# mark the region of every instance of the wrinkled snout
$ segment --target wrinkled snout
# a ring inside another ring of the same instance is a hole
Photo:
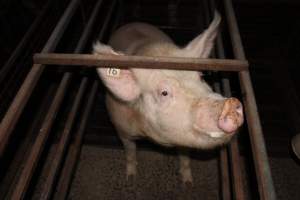
[[[238,99],[234,98],[229,98],[225,100],[224,105],[218,120],[218,127],[223,131],[227,133],[232,133],[238,129],[242,124],[244,119],[243,116],[243,108],[241,103]]]

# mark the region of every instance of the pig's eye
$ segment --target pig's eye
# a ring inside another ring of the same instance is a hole
[[[173,97],[172,86],[169,86],[171,85],[164,83],[166,82],[164,82],[160,84],[158,90],[156,91],[156,95],[158,98],[158,100],[163,102],[167,101]]]
[[[167,96],[168,95],[168,91],[165,90],[161,92],[162,97],[163,96]]]

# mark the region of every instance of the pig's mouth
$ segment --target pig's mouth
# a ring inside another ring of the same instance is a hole
[[[232,136],[235,132],[236,131],[229,133],[225,133],[225,132],[221,130],[216,127],[215,130],[205,130],[201,128],[196,125],[194,125],[195,133],[195,134],[199,136],[200,135],[205,135],[211,138],[216,139],[220,139],[225,137],[227,138]]]
[[[214,131],[206,133],[211,137],[214,138],[220,138],[224,136],[225,135],[224,132],[220,131]]]

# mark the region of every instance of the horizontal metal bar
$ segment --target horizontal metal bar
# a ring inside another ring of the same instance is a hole
[[[158,57],[138,56],[128,56],[104,55],[82,54],[70,54],[40,53],[34,55],[34,63],[56,65],[74,65],[92,67],[104,67],[127,68],[138,68],[161,69],[191,70],[205,70],[228,71],[243,71],[248,69],[248,62],[244,60],[219,59],[185,58]]]

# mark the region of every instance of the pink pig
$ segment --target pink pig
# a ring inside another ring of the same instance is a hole
[[[224,98],[220,94],[213,92],[209,85],[203,80],[197,71],[170,70],[156,69],[113,69],[114,73],[110,73],[112,69],[106,68],[98,68],[97,71],[109,91],[106,97],[107,107],[112,121],[125,147],[127,166],[127,177],[136,175],[136,147],[135,140],[142,137],[148,138],[164,146],[175,146],[179,148],[180,172],[184,183],[192,183],[192,177],[189,158],[184,149],[189,148],[209,149],[227,143],[243,122],[243,108],[239,100],[235,98]],[[109,46],[97,42],[94,46],[93,54],[128,55],[157,56],[176,57],[208,58],[213,47],[221,19],[216,11],[213,21],[206,30],[182,48],[175,45],[173,41],[165,34],[153,26],[141,23],[133,23],[123,26],[114,33],[110,39]]]

